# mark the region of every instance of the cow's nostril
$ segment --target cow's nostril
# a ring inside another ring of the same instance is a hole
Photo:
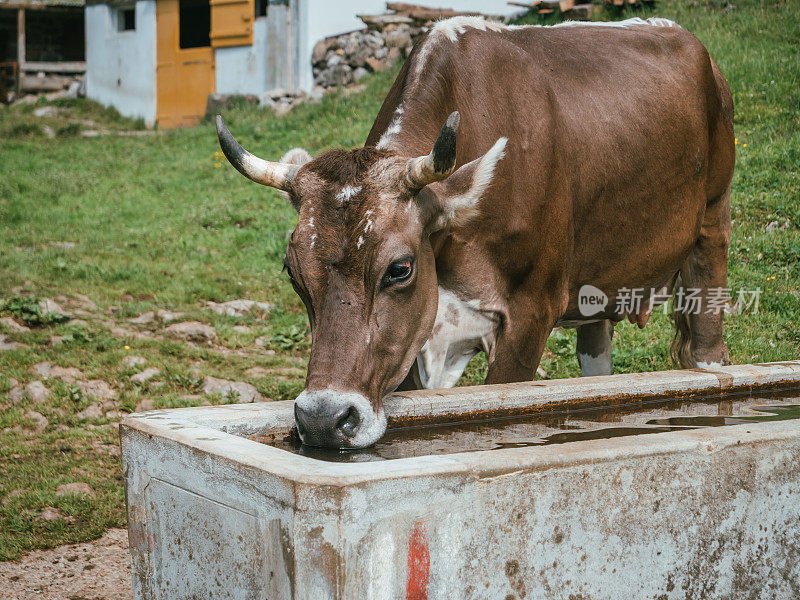
[[[349,437],[353,437],[358,429],[361,422],[360,416],[356,407],[351,406],[343,416],[339,420],[336,425],[336,429],[346,436]]]

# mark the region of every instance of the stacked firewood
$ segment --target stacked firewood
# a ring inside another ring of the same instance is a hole
[[[590,20],[602,13],[602,4],[587,3],[583,0],[535,0],[530,2],[508,1],[509,5],[526,8],[538,14],[546,15],[560,12],[565,19],[574,20]],[[653,5],[657,0],[604,0],[605,4],[621,7],[628,6],[638,6],[644,4]]]

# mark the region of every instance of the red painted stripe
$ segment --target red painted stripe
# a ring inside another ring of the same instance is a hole
[[[408,562],[408,572],[406,600],[427,600],[430,570],[430,557],[428,545],[426,540],[422,523],[418,522],[413,527],[409,539]]]

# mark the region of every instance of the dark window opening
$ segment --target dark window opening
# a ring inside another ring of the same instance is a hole
[[[255,17],[264,17],[268,15],[268,7],[271,1],[267,0],[255,0]]]
[[[180,48],[187,48],[206,47],[210,46],[210,28],[211,16],[209,0],[179,0],[179,42]]]
[[[131,31],[135,30],[135,8],[120,8],[118,12],[117,22],[118,26],[118,31],[122,32],[125,31]]]

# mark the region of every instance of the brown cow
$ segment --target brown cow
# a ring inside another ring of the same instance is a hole
[[[277,164],[259,159],[238,146],[218,117],[219,142],[231,163],[249,179],[283,190],[300,216],[284,260],[293,286],[307,307],[313,338],[306,387],[294,403],[298,431],[306,444],[364,448],[379,439],[387,426],[381,399],[404,382],[432,387],[454,384],[471,356],[484,349],[490,363],[486,383],[532,380],[551,329],[557,326],[578,327],[577,347],[583,374],[610,373],[612,324],[627,316],[643,326],[651,308],[622,309],[617,301],[622,288],[670,291],[695,287],[702,298],[725,286],[730,227],[729,194],[734,162],[731,92],[699,40],[667,19],[633,19],[617,23],[507,27],[476,18],[456,18],[437,23],[415,47],[386,98],[363,148],[327,151],[315,159],[297,148]],[[676,356],[687,366],[727,363],[720,312],[677,312]],[[589,316],[579,308],[579,290],[595,289],[609,299]]]

